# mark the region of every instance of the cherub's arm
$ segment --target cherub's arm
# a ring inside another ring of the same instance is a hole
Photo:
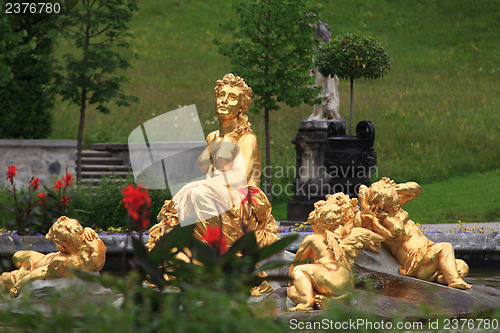
[[[393,234],[393,238],[398,238],[403,237],[405,233],[405,229],[403,223],[403,221],[396,216],[398,215],[391,215],[393,216],[388,216],[381,220],[382,225],[389,231],[392,236]]]
[[[397,192],[399,197],[399,205],[402,206],[413,199],[417,197],[421,192],[421,187],[415,182],[409,182],[405,183],[399,184],[396,187]]]
[[[386,239],[394,238],[395,236],[387,227],[383,225],[380,221],[374,214],[364,213],[361,217],[361,226],[378,234]]]
[[[305,237],[295,255],[293,263],[290,265],[289,274],[290,276],[291,274],[293,269],[296,265],[300,265],[300,261],[301,262],[311,259],[311,244],[312,238],[316,235],[310,235],[306,237]]]
[[[88,248],[86,252],[86,255],[82,256],[85,261],[82,265],[82,270],[96,271],[100,271],[105,263],[105,259],[106,247],[101,239],[98,237],[91,241],[86,242]]]

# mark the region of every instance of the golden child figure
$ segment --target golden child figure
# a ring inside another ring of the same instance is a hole
[[[374,246],[379,246],[384,238],[366,229],[353,226],[355,221],[359,216],[359,210],[357,206],[357,199],[351,199],[343,193],[326,196],[326,201],[321,200],[315,203],[315,210],[311,212],[308,219],[315,233],[304,238],[296,254],[294,261],[289,270],[289,274],[293,280],[293,284],[288,288],[288,297],[297,304],[289,311],[322,309],[326,299],[341,299],[354,292],[354,277],[350,267],[353,261],[358,255],[360,250],[365,248],[374,250]],[[294,262],[309,261],[311,263],[299,264]]]
[[[420,194],[422,188],[416,183],[412,182],[397,184],[388,178],[384,177],[379,181],[374,183],[368,189],[365,185],[360,190],[360,201],[363,215],[370,218],[364,218],[364,226],[378,233],[386,238],[383,244],[400,264],[399,272],[401,274],[429,281],[433,281],[460,289],[470,289],[471,285],[467,284],[463,279],[468,273],[468,266],[463,260],[455,259],[453,246],[449,243],[434,243],[428,239],[410,218],[408,213],[401,208],[402,205],[415,198]]]
[[[104,265],[105,259],[106,247],[95,231],[90,228],[83,228],[78,221],[62,216],[53,224],[45,238],[54,241],[59,252],[44,254],[34,251],[19,251],[14,254],[13,259],[14,264],[18,270],[3,273],[0,277],[0,286],[5,291],[10,291],[11,297],[16,297],[21,287],[26,284],[36,280],[65,277],[71,276],[71,269],[76,269],[86,271],[100,271]]]

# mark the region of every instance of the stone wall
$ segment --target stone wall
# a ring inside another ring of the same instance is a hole
[[[68,173],[75,174],[76,160],[76,152],[77,140],[0,140],[0,185],[5,185],[10,183],[6,180],[7,167],[14,164],[18,170],[15,179],[16,188],[28,185],[32,177],[36,177],[40,178],[40,183],[49,186],[58,178],[66,174],[66,168]]]

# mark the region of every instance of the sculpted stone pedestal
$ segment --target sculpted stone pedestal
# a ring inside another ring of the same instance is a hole
[[[341,192],[345,193],[353,197],[357,196],[359,186],[363,184],[369,187],[370,183],[369,177],[376,171],[376,154],[373,147],[375,136],[375,130],[373,124],[368,121],[361,121],[356,128],[356,136],[346,136],[346,119],[338,120],[304,120],[300,122],[299,129],[294,142],[296,149],[296,174],[293,185],[294,193],[292,197],[292,201],[288,203],[287,216],[288,221],[306,221],[309,213],[314,209],[314,202],[324,199],[326,195]]]

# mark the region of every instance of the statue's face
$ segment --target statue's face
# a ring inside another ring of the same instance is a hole
[[[242,93],[239,87],[232,87],[228,85],[224,85],[216,98],[216,112],[219,117],[223,118],[232,119],[236,118],[241,110],[241,97]]]

